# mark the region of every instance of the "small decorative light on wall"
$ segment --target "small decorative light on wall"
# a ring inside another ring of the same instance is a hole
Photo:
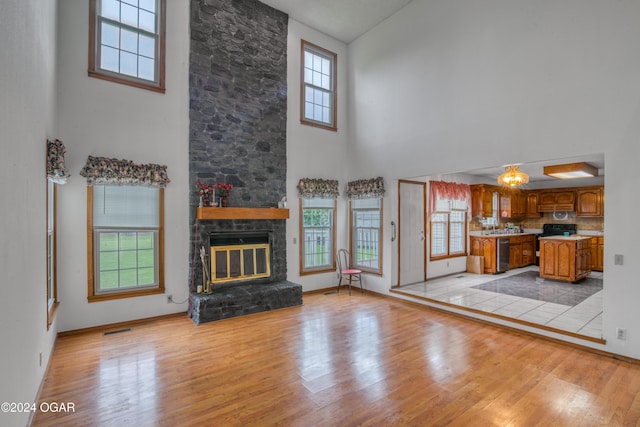
[[[598,169],[584,162],[575,163],[547,166],[544,167],[544,174],[559,179],[568,179],[581,178],[598,177]]]
[[[498,177],[498,182],[499,184],[511,187],[516,187],[520,186],[529,182],[529,177],[526,173],[519,171],[519,165],[509,165],[505,167],[506,171]]]

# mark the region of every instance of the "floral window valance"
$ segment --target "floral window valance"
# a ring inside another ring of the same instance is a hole
[[[51,181],[60,184],[65,184],[70,175],[65,166],[65,161],[64,157],[66,152],[66,149],[62,141],[56,139],[55,141],[47,140],[47,178]]]
[[[429,181],[430,189],[430,195],[429,204],[430,212],[434,212],[436,209],[436,204],[438,200],[455,200],[467,202],[467,206],[470,206],[471,202],[471,190],[469,185],[442,181]]]
[[[339,195],[338,180],[330,180],[318,179],[302,178],[298,184],[298,192],[300,197],[305,198],[321,198],[336,199]]]
[[[165,187],[170,181],[167,174],[167,166],[155,164],[136,164],[131,161],[110,158],[89,156],[86,164],[80,172],[80,175],[86,178],[88,185],[115,184],[120,185],[139,185]]]
[[[384,181],[382,177],[377,177],[377,178],[352,181],[347,183],[347,189],[346,194],[349,199],[371,198],[382,197],[385,192]]]

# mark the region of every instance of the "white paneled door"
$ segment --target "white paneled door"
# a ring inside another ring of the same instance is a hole
[[[399,241],[398,286],[424,281],[426,277],[425,246],[426,239],[425,228],[425,206],[426,184],[421,182],[407,181],[399,181]]]

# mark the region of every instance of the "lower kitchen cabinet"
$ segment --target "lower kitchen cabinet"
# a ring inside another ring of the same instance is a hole
[[[536,257],[535,254],[535,243],[536,235],[530,234],[525,235],[518,235],[509,237],[509,269],[524,267],[535,264]],[[470,241],[470,255],[475,255],[484,256],[484,274],[490,274],[496,273],[497,267],[496,256],[497,238],[506,236],[502,235],[500,236],[471,236]]]
[[[602,272],[604,269],[604,236],[583,236],[591,238],[591,249],[590,247],[591,255],[591,271],[597,271]]]
[[[603,272],[604,268],[604,236],[596,236],[598,237],[593,237],[591,243],[592,247],[591,252],[592,250],[592,270]]]
[[[510,255],[510,260],[509,265],[510,269],[522,267],[523,262],[522,244],[520,242],[516,243],[512,243],[513,237],[510,241],[510,245],[509,249]]]
[[[536,235],[520,235],[518,236],[514,236],[510,238],[510,268],[519,268],[535,264],[535,243]]]
[[[497,270],[497,266],[496,259],[497,255],[496,244],[496,238],[492,237],[476,236],[471,236],[470,241],[470,255],[484,256],[484,274],[494,274]]]

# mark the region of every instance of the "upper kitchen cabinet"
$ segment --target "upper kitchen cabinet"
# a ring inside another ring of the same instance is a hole
[[[514,190],[511,195],[511,199],[512,217],[521,218],[526,216],[526,195],[524,191],[520,190]]]
[[[538,212],[572,211],[575,211],[575,201],[576,193],[572,190],[562,189],[564,190],[544,190],[539,193],[538,208]]]
[[[538,211],[539,197],[539,192],[535,191],[526,191],[526,201],[525,218],[538,218],[543,215]]]
[[[604,190],[603,186],[596,186],[594,187],[583,187],[576,190],[576,216],[581,217],[604,217]]]
[[[500,193],[500,216],[503,218],[522,218],[526,216],[526,196],[524,191],[515,189]]]
[[[493,217],[493,195],[498,189],[497,187],[490,185],[479,184],[477,185],[471,185],[472,205],[472,217]]]

